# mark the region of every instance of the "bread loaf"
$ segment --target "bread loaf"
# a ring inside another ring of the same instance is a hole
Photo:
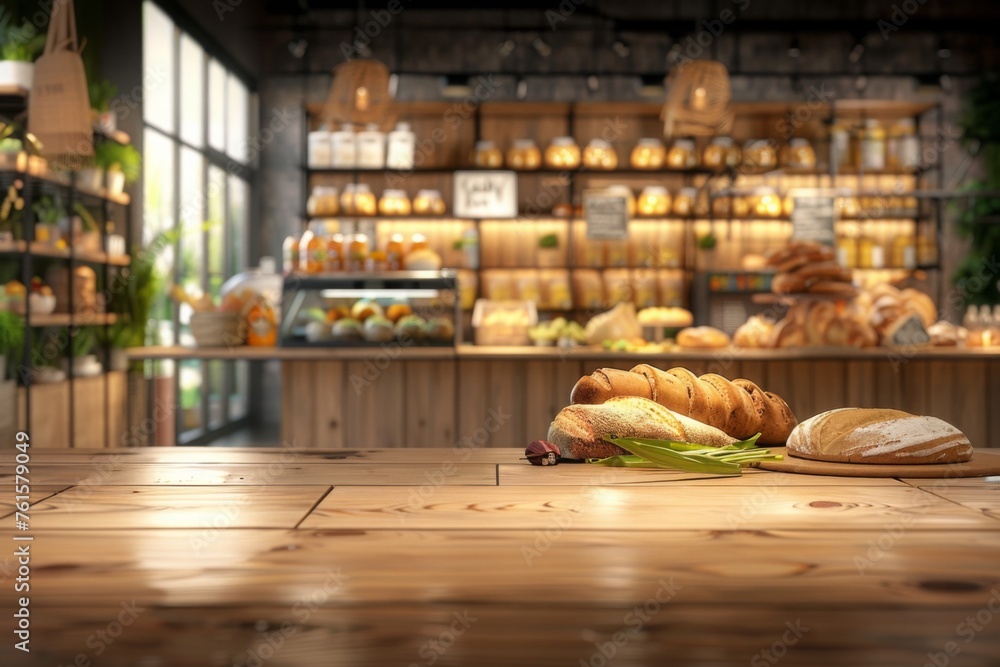
[[[722,376],[709,374],[698,377],[685,368],[676,368],[665,371],[641,363],[627,372],[615,369],[601,369],[578,381],[571,392],[571,402],[575,404],[599,404],[619,396],[632,396],[650,399],[675,412],[716,428],[741,441],[761,432],[760,444],[783,444],[796,423],[796,419],[787,405],[780,397],[763,391],[752,382],[745,380],[731,382]]]
[[[913,415],[902,411],[886,409],[841,408],[822,413],[801,423],[792,431],[787,443],[789,455],[820,461],[884,464],[951,463],[969,461],[973,454],[972,445],[963,433],[950,424],[934,417]]]
[[[588,458],[601,458],[628,453],[621,448],[602,439],[606,436],[613,435],[672,440],[721,447],[732,443],[737,440],[717,429],[674,412],[648,399],[635,397],[616,397],[595,405],[570,405],[560,411],[551,424],[547,436],[548,441],[558,446],[563,457],[579,459]]]
[[[704,326],[686,328],[678,332],[676,339],[677,344],[682,347],[704,349],[711,349],[725,347],[729,345],[730,339],[726,333],[716,328]]]

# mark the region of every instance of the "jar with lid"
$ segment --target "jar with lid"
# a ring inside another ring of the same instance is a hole
[[[399,122],[393,131],[388,134],[386,165],[392,169],[408,170],[414,168],[415,148],[415,135],[407,122]]]
[[[877,119],[866,119],[863,131],[858,142],[859,150],[858,164],[865,170],[884,170],[886,163],[886,134]]]
[[[476,142],[475,146],[474,163],[476,167],[487,168],[499,168],[503,166],[503,156],[501,151],[492,140],[481,140]]]
[[[365,130],[357,134],[357,167],[367,169],[379,169],[384,168],[386,155],[386,134],[379,130],[377,124],[369,123]]]
[[[888,162],[889,168],[912,170],[916,169],[920,163],[920,143],[916,133],[916,125],[913,118],[901,118],[890,128],[887,151]]]
[[[347,266],[347,270],[351,272],[360,272],[365,270],[367,261],[369,257],[369,248],[367,235],[363,234],[354,234],[351,239],[348,245]]]
[[[357,214],[356,203],[357,184],[353,183],[346,183],[340,196],[340,210],[343,215],[348,216],[352,216]]]
[[[326,245],[319,233],[319,228],[312,222],[299,240],[299,253],[300,269],[303,273],[312,274],[318,274],[324,272],[326,260]]]
[[[853,165],[851,143],[851,137],[849,126],[843,123],[835,123],[830,130],[830,144],[831,158],[834,168],[837,170],[850,169]]]
[[[797,169],[816,169],[816,156],[813,148],[808,139],[796,137],[789,140],[788,144],[784,149],[783,162],[786,167]]]
[[[417,215],[444,215],[446,212],[446,206],[439,190],[423,189],[417,192],[412,204],[413,213]]]
[[[669,192],[664,186],[646,186],[640,193],[636,206],[638,215],[649,217],[654,216],[663,217],[669,215],[671,201]]]
[[[739,146],[735,144],[731,137],[714,137],[711,141],[705,148],[703,152],[703,165],[708,168],[713,169],[735,168],[739,166],[742,158],[742,153]]]
[[[693,215],[695,202],[698,193],[697,188],[690,186],[686,186],[681,188],[673,200],[673,215],[680,217],[689,217]]]
[[[689,138],[677,138],[666,155],[666,166],[672,169],[681,169],[692,168],[697,165],[696,146],[694,140]]]
[[[357,167],[357,145],[356,136],[352,125],[346,124],[339,130],[331,133],[332,157],[331,166],[340,169],[351,169]]]
[[[506,164],[508,168],[516,170],[537,170],[541,165],[541,153],[538,147],[532,139],[518,139],[513,141],[510,149],[508,150],[506,158]]]
[[[376,216],[377,206],[376,198],[366,183],[360,183],[356,185],[354,196],[354,203],[355,215],[364,216]]]
[[[411,211],[411,205],[409,200],[405,191],[400,189],[386,189],[382,194],[378,204],[378,210],[380,215],[389,216],[402,216],[409,215]]]
[[[766,186],[760,186],[753,191],[753,212],[756,217],[763,218],[780,218],[783,210],[783,202],[774,189]]]
[[[345,269],[344,254],[344,237],[340,234],[334,234],[329,239],[327,243],[326,266],[326,270],[330,272],[342,271]]]
[[[308,145],[308,166],[312,168],[327,168],[332,166],[331,134],[325,126],[323,128],[315,131],[309,132],[307,141]]]
[[[418,250],[425,250],[429,249],[429,244],[425,236],[419,233],[414,233],[411,238],[411,244],[410,251],[411,253]]]
[[[666,150],[662,141],[657,138],[640,138],[630,154],[630,163],[633,168],[638,169],[659,169],[663,168],[666,158]]]
[[[336,187],[328,186],[315,186],[307,201],[307,213],[312,217],[336,216],[339,211],[339,201]]]
[[[743,162],[746,166],[761,169],[772,169],[778,166],[778,157],[776,149],[771,140],[763,139],[757,139],[746,142],[743,151]]]
[[[581,158],[581,152],[579,147],[575,142],[572,137],[566,136],[563,136],[554,138],[545,150],[544,156],[544,160],[547,167],[555,169],[575,169],[580,166]]]
[[[592,139],[585,148],[583,155],[583,165],[590,169],[605,170],[612,170],[616,168],[618,164],[618,157],[616,151],[608,141],[601,139]]]
[[[391,236],[386,247],[386,255],[387,269],[393,271],[402,269],[403,263],[403,258],[406,254],[402,234],[395,233]]]

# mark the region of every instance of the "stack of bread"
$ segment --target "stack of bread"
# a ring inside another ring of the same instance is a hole
[[[832,248],[808,241],[794,241],[784,248],[773,253],[768,258],[766,265],[774,269],[776,273],[772,281],[772,291],[777,294],[811,294],[850,298],[856,294],[850,271],[838,265]]]
[[[624,453],[619,447],[603,440],[604,435],[665,438],[720,446],[761,434],[758,442],[762,444],[783,444],[797,422],[789,406],[777,395],[764,391],[752,381],[744,379],[729,380],[717,374],[696,375],[684,368],[674,368],[666,371],[642,363],[628,371],[604,368],[578,380],[571,393],[571,405],[561,411],[551,425],[547,439],[558,446],[566,458],[604,457]],[[699,440],[690,440],[692,432]]]
[[[781,348],[805,346],[872,347],[878,345],[878,335],[864,319],[841,308],[832,301],[797,303],[791,307],[785,317],[774,326],[769,343],[769,347]]]
[[[877,333],[881,344],[886,346],[899,345],[924,345],[929,343],[931,339],[927,330],[937,319],[937,312],[934,302],[928,295],[915,289],[909,288],[901,290],[889,284],[881,284],[859,294],[854,304],[854,311],[866,320]]]

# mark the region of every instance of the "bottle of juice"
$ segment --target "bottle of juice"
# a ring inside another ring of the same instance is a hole
[[[344,271],[344,237],[340,234],[334,234],[327,243],[326,262],[326,270],[330,272]]]
[[[387,270],[394,271],[401,270],[403,257],[405,253],[402,234],[393,234],[390,239],[386,247],[386,260]]]
[[[348,271],[355,272],[359,272],[364,271],[369,254],[368,237],[364,234],[355,234],[349,244],[348,261]]]
[[[299,244],[300,266],[300,270],[308,274],[315,274],[322,273],[325,267],[326,245],[310,224],[310,228],[303,234]]]

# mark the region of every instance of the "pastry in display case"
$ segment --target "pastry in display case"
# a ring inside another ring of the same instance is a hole
[[[666,160],[666,149],[662,141],[656,138],[640,138],[630,154],[630,163],[633,168],[638,169],[648,169],[652,170],[664,168]]]
[[[617,153],[610,143],[602,139],[593,139],[588,144],[583,153],[583,165],[589,169],[604,170],[612,170],[616,168],[618,164],[618,158]]]
[[[531,301],[478,299],[473,310],[472,325],[474,329],[475,345],[504,346],[520,346],[532,344],[528,331],[538,323],[536,304]]]
[[[506,156],[506,165],[509,169],[520,170],[535,170],[540,168],[542,159],[540,150],[533,140],[529,139],[520,139],[514,141]]]
[[[546,148],[544,154],[544,159],[546,167],[556,169],[575,169],[579,167],[581,162],[581,150],[572,137],[564,136],[559,137],[555,137]]]
[[[457,277],[454,271],[402,271],[389,273],[296,275],[284,277],[282,293],[279,344],[283,347],[336,346],[360,347],[393,344],[408,346],[453,346],[461,341],[460,318]]]

